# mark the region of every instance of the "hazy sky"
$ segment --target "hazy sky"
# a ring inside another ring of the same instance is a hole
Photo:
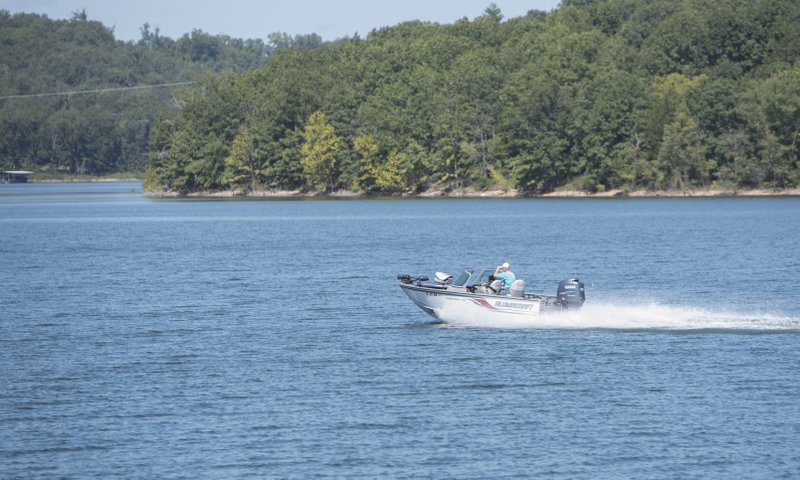
[[[315,33],[327,41],[357,33],[363,37],[373,29],[415,19],[440,23],[450,23],[464,17],[472,19],[481,14],[493,0],[394,0],[386,2],[375,0],[262,0],[229,0],[223,1],[201,0],[0,0],[0,8],[14,13],[23,12],[45,14],[52,19],[69,19],[73,12],[85,9],[90,20],[97,20],[109,27],[113,27],[117,40],[139,40],[141,26],[147,21],[151,26],[151,31],[158,27],[162,35],[176,39],[194,29],[200,29],[210,34],[225,34],[235,38],[259,38],[265,40],[269,33],[284,32],[293,35]],[[494,0],[506,19],[521,16],[534,9],[548,11],[557,7],[560,0]]]

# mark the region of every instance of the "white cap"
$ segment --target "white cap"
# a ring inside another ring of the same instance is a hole
[[[503,268],[510,268],[510,266],[508,262],[504,262],[502,265]]]

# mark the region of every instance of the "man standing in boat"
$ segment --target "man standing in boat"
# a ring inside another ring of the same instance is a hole
[[[510,271],[510,266],[507,261],[500,266],[497,267],[494,275],[497,280],[501,280],[503,283],[502,293],[506,293],[510,288],[515,279],[515,274]]]

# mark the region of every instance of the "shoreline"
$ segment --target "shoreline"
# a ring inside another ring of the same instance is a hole
[[[56,178],[48,179],[30,180],[26,183],[36,184],[37,183],[103,183],[126,182],[130,182],[141,181],[141,179],[133,177],[127,178],[96,177],[98,178]]]
[[[544,194],[528,195],[521,194],[515,190],[491,190],[481,191],[470,189],[463,189],[448,191],[434,189],[416,194],[373,195],[360,192],[342,190],[325,194],[317,192],[306,192],[298,190],[249,190],[201,191],[188,193],[145,191],[145,195],[152,198],[242,198],[246,199],[271,198],[275,199],[288,198],[348,199],[387,198],[654,198],[729,197],[777,197],[800,196],[800,188],[778,190],[768,189],[714,189],[675,191],[656,191],[638,190],[632,191],[616,190],[595,193],[573,190],[563,190]]]
[[[152,198],[215,198],[274,199],[287,198],[320,199],[415,198],[665,198],[718,197],[781,197],[800,196],[800,187],[785,189],[739,189],[731,188],[680,190],[625,190],[619,189],[595,193],[577,190],[562,190],[541,194],[524,195],[513,189],[506,190],[496,189],[483,191],[467,188],[447,190],[433,188],[420,193],[370,194],[358,191],[342,190],[326,193],[298,190],[245,190],[199,191],[183,194],[171,191],[144,191],[145,196]],[[135,177],[116,177],[74,178],[54,178],[29,181],[28,183],[105,183],[142,181]]]

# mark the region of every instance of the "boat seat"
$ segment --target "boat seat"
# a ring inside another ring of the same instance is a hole
[[[448,285],[452,284],[453,280],[453,275],[448,274],[443,272],[435,272],[435,281],[440,284],[447,285]]]

